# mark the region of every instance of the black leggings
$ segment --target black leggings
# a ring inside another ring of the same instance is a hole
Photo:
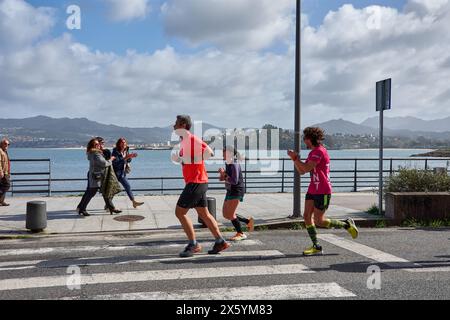
[[[97,188],[88,188],[84,194],[78,206],[79,210],[86,210],[87,207],[90,202],[95,195],[96,195],[100,188],[96,187]],[[112,199],[109,199],[105,197],[103,197],[106,205],[110,210],[114,209],[114,204],[112,203]]]
[[[89,185],[89,171],[87,175],[88,181],[88,185],[84,194],[77,208],[81,210],[86,210],[87,207],[89,203],[95,195],[96,195],[100,188],[96,187],[94,188],[90,188]],[[112,199],[109,199],[105,197],[103,197],[105,202],[106,207],[111,210],[115,208],[114,203],[113,205]]]

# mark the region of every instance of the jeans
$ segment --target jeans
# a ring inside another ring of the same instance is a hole
[[[128,196],[131,201],[134,201],[134,196],[132,192],[131,187],[128,181],[128,180],[125,175],[124,176],[120,176],[118,177],[118,181],[121,183],[125,190]]]

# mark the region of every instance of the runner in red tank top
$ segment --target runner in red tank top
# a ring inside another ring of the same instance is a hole
[[[172,154],[172,160],[181,164],[183,175],[186,185],[177,203],[176,212],[176,216],[180,221],[189,241],[184,251],[180,253],[180,257],[192,257],[195,253],[199,253],[202,249],[200,245],[196,240],[196,236],[192,222],[187,214],[190,209],[195,209],[201,219],[215,237],[215,243],[212,249],[207,252],[210,254],[217,254],[230,247],[229,243],[225,241],[221,234],[217,223],[213,216],[209,213],[206,193],[208,189],[208,177],[204,161],[213,156],[213,152],[211,148],[198,137],[194,136],[190,131],[192,124],[190,117],[185,115],[177,116],[178,117],[174,126],[175,133],[181,137],[180,149],[179,154]]]
[[[358,230],[353,220],[349,219],[342,221],[329,219],[325,219],[325,214],[329,206],[331,198],[332,190],[330,179],[330,159],[327,150],[322,144],[325,135],[322,129],[318,128],[306,128],[303,133],[303,138],[307,148],[311,150],[306,161],[302,162],[299,156],[296,152],[289,150],[288,154],[293,161],[297,171],[302,175],[310,173],[311,179],[305,201],[304,220],[309,235],[314,245],[302,253],[307,256],[322,254],[323,250],[317,239],[317,232],[316,225],[321,227],[330,228],[345,228],[351,235],[353,239],[358,238]]]

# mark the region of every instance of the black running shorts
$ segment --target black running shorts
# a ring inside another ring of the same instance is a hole
[[[313,200],[314,202],[314,207],[319,210],[322,211],[328,210],[330,204],[331,196],[332,195],[317,195],[309,194],[310,193],[306,194],[306,200]]]
[[[186,185],[177,203],[177,206],[187,209],[198,208],[208,208],[207,195],[206,195],[208,188],[208,183],[200,184],[195,183],[191,183]]]

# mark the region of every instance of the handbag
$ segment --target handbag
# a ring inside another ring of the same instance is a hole
[[[131,167],[130,163],[126,163],[125,168],[125,172],[126,174],[130,174],[131,172]]]

